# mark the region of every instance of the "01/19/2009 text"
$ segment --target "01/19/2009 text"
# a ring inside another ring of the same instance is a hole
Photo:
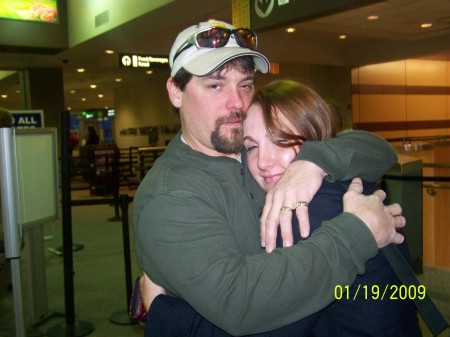
[[[359,299],[370,300],[413,300],[417,299],[421,300],[425,298],[426,294],[426,289],[424,285],[392,285],[386,284],[381,287],[378,285],[366,285],[356,284],[352,286],[346,285],[336,285],[334,291],[334,296],[336,300],[355,300]]]

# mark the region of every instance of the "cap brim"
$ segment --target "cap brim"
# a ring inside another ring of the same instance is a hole
[[[226,47],[220,48],[210,49],[205,53],[186,63],[182,67],[195,76],[204,76],[209,74],[225,63],[235,58],[243,56],[253,56],[255,64],[256,70],[262,73],[267,73],[270,68],[270,64],[267,58],[261,53],[248,49],[240,47]]]

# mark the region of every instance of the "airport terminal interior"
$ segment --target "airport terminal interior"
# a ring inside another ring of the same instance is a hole
[[[373,132],[391,143],[398,155],[398,162],[380,181],[390,200],[401,203],[408,225],[406,231],[415,273],[445,318],[450,319],[450,0],[343,0],[310,2],[306,0],[154,0],[80,0],[0,1],[0,107],[11,111],[17,146],[19,188],[27,192],[28,199],[18,197],[27,206],[22,216],[19,245],[12,245],[2,233],[0,245],[0,337],[65,336],[70,324],[76,336],[144,336],[143,327],[128,317],[128,304],[134,278],[141,274],[134,253],[132,218],[134,194],[140,182],[180,129],[180,119],[173,111],[166,93],[166,81],[170,74],[168,62],[169,50],[177,34],[190,25],[213,18],[253,29],[258,35],[258,48],[271,62],[270,74],[256,74],[256,87],[280,79],[290,78],[309,85],[325,98],[336,101],[350,127]],[[420,319],[423,337],[432,336],[424,321]],[[6,152],[4,141],[0,136],[0,150]],[[0,220],[4,234],[4,213],[2,209]],[[2,200],[9,197],[2,185]],[[448,328],[439,337],[450,336]]]

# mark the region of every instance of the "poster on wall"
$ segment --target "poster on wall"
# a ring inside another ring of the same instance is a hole
[[[11,112],[13,119],[13,127],[20,129],[44,128],[44,119],[43,110],[13,110],[9,112]]]
[[[58,11],[57,4],[58,0],[0,0],[0,18],[27,21],[43,22],[50,23],[58,23]]]

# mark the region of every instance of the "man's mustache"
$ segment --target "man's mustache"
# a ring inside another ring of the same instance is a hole
[[[246,112],[242,110],[232,112],[229,116],[224,116],[218,119],[217,123],[220,124],[226,123],[226,122],[239,120],[241,121],[245,120],[246,116],[247,116]]]

